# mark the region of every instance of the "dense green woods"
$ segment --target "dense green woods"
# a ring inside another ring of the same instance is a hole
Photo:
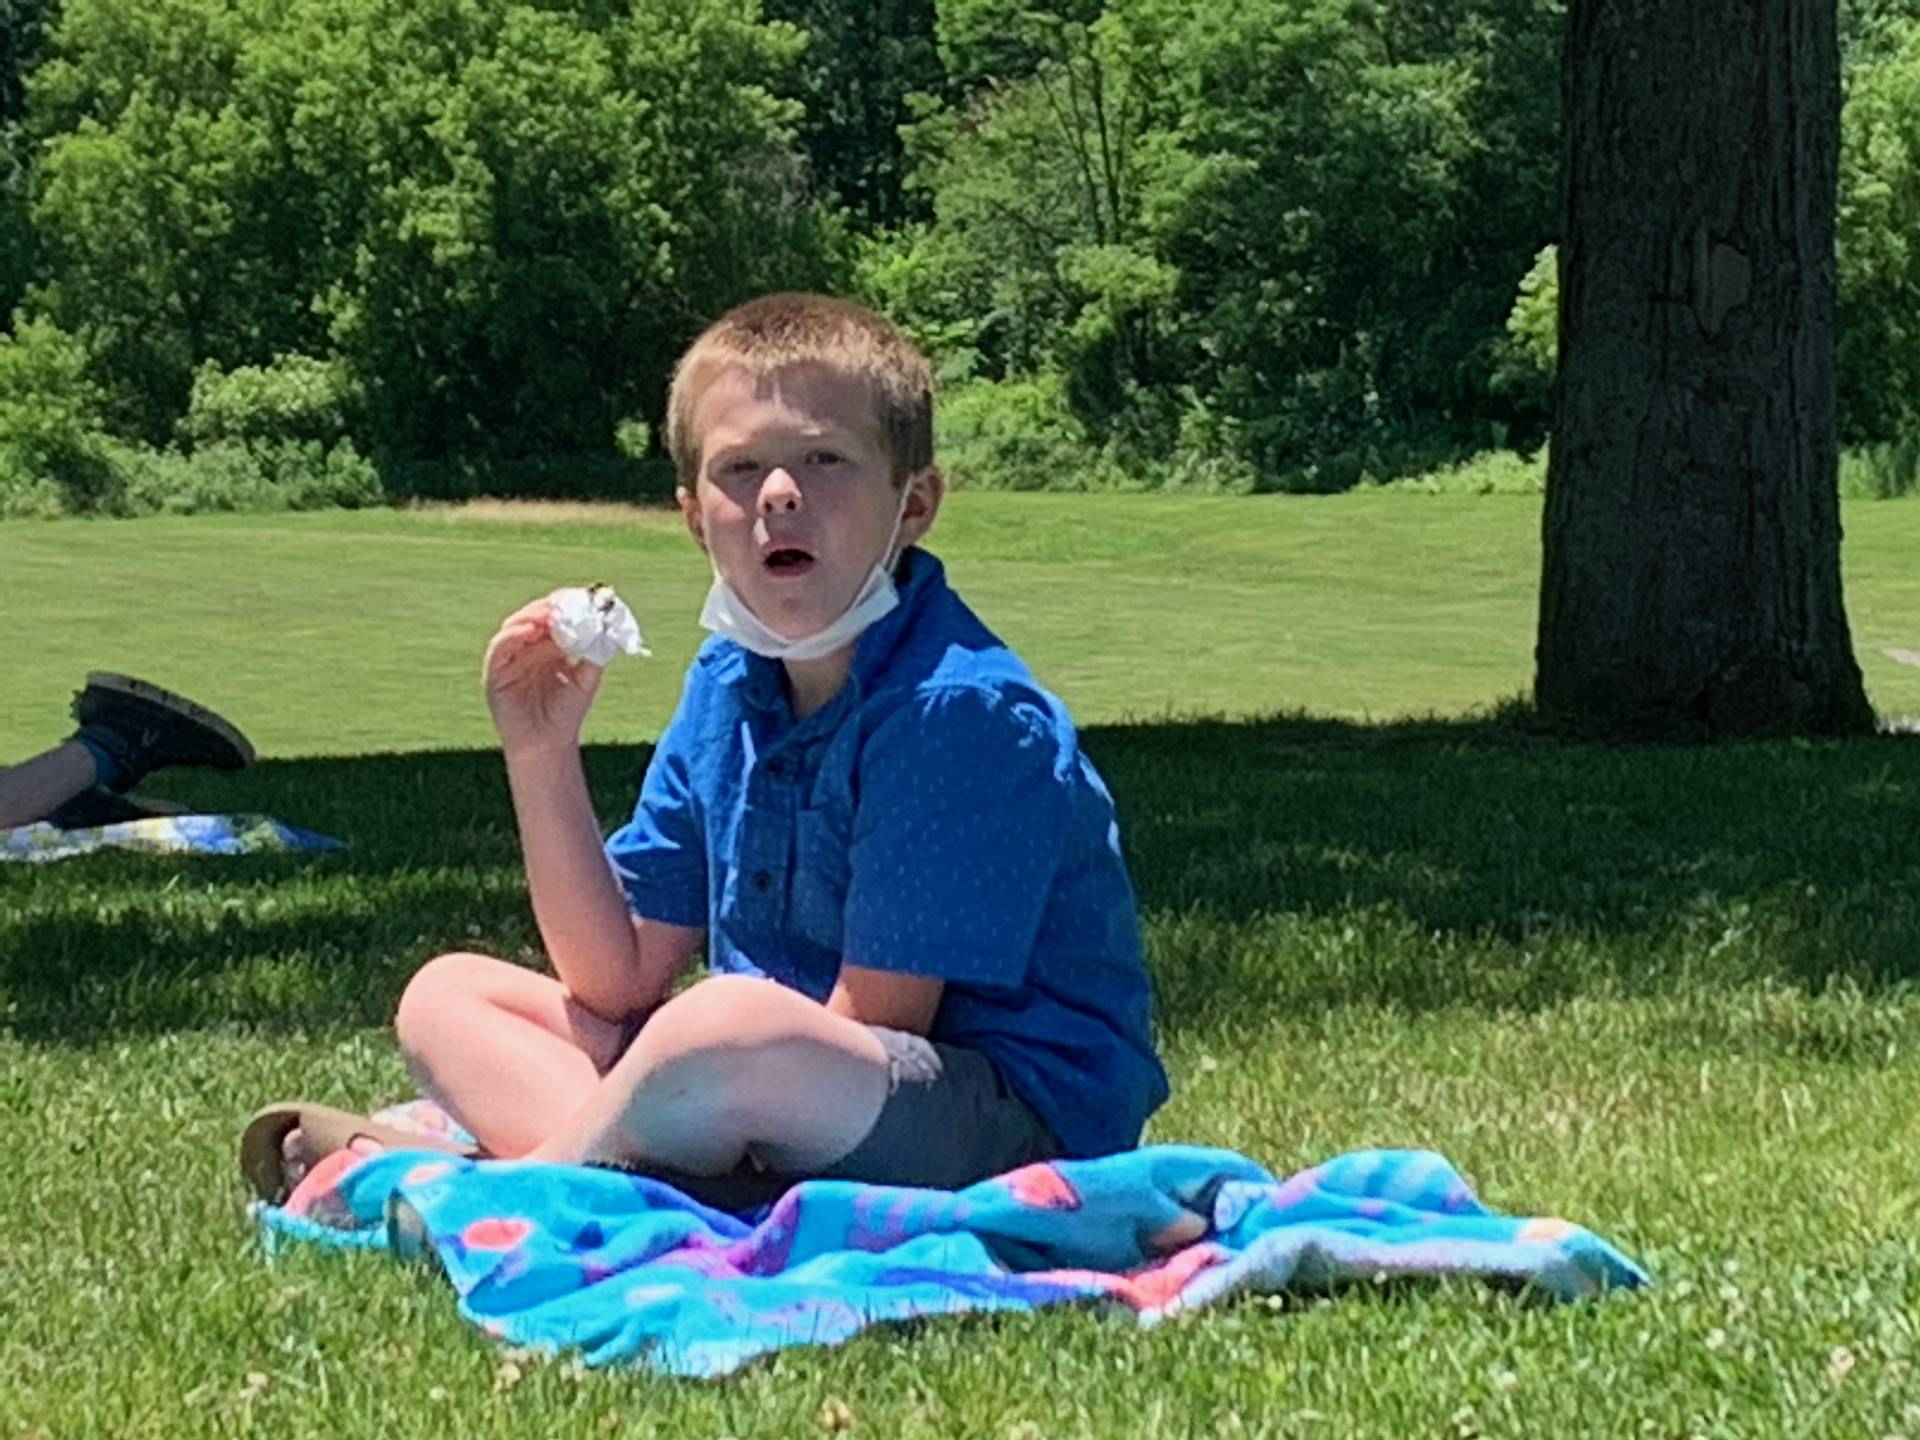
[[[1544,437],[1552,326],[1561,7],[1552,0],[1074,0],[1044,7],[987,0],[0,0],[0,465],[0,513],[358,502],[409,492],[629,493],[657,479],[655,434],[671,359],[702,323],[744,295],[786,285],[858,291],[908,324],[939,360],[946,460],[962,482],[1016,486],[1164,485],[1330,490]],[[1840,225],[1843,438],[1886,448],[1920,434],[1920,3],[1863,0],[1845,9],[1847,84]]]

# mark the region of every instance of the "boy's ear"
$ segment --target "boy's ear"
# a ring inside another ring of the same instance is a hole
[[[918,542],[931,527],[943,501],[946,486],[943,473],[936,467],[931,466],[910,477],[906,483],[912,493],[906,503],[902,514],[901,529],[902,535],[901,548]]]
[[[689,532],[696,543],[704,550],[706,546],[703,531],[699,505],[693,491],[684,486],[676,486],[676,499]]]

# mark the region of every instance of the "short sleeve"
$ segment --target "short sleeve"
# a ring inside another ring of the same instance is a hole
[[[687,927],[705,927],[708,922],[707,869],[704,821],[691,776],[692,740],[697,702],[691,681],[651,757],[632,819],[606,839],[605,850],[633,912],[644,918]]]
[[[1040,697],[970,687],[925,691],[878,727],[863,748],[849,859],[850,875],[844,922],[843,961],[851,965],[1009,990],[1024,985],[1063,853],[1072,811],[1073,762],[1053,714]]]

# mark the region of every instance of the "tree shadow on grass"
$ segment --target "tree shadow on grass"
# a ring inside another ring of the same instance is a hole
[[[49,865],[0,867],[8,898],[0,928],[0,994],[10,1028],[22,1037],[73,1042],[223,1024],[316,1029],[385,1023],[411,971],[434,954],[464,947],[514,955],[536,943],[499,756],[487,751],[438,751],[358,757],[265,761],[237,776],[170,776],[156,789],[206,810],[265,813],[347,843],[338,852],[230,857],[149,857],[106,852]],[[589,769],[599,794],[636,784],[647,751],[626,747],[589,753]]]
[[[1164,1018],[1173,1026],[1247,1003],[1304,1013],[1354,1001],[1424,1011],[1455,1005],[1533,1009],[1597,990],[1633,993],[1763,982],[1818,987],[1840,978],[1872,991],[1920,980],[1920,742],[1911,737],[1664,747],[1562,743],[1530,731],[1525,717],[1371,725],[1302,717],[1094,728],[1085,743],[1114,783],[1154,950]]]
[[[1539,1008],[1600,988],[1650,991],[1764,981],[1816,986],[1837,975],[1874,990],[1920,979],[1920,743],[1910,738],[1689,748],[1618,748],[1550,743],[1502,720],[1377,726],[1284,716],[1255,722],[1179,722],[1093,727],[1085,742],[1117,796],[1169,1035],[1357,1002],[1421,1011],[1453,1006]],[[66,1044],[214,1025],[318,1029],[384,1023],[412,969],[436,952],[463,947],[531,957],[535,941],[499,759],[489,750],[265,762],[239,777],[187,777],[172,788],[205,808],[259,810],[349,842],[337,855],[162,859],[106,855],[46,866],[0,868],[0,1016],[20,1038]],[[649,752],[643,745],[590,748],[588,776],[605,825],[628,812]]]

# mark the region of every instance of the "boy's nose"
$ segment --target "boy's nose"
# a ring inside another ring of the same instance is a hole
[[[767,475],[760,493],[760,507],[763,513],[778,511],[793,511],[800,508],[800,491],[791,474],[783,468],[777,467]]]

